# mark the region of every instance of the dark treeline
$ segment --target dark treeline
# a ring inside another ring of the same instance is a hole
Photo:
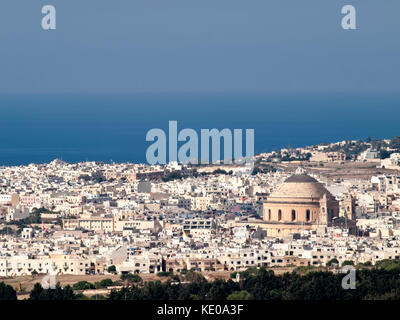
[[[312,268],[307,267],[299,268],[293,272],[280,275],[275,275],[273,271],[264,268],[256,269],[249,269],[240,273],[239,282],[232,279],[227,281],[221,280],[208,281],[199,273],[188,271],[183,275],[169,275],[166,282],[157,281],[145,282],[137,275],[124,275],[122,280],[124,286],[120,289],[111,291],[110,295],[106,297],[95,297],[112,300],[247,300],[251,299],[259,300],[400,300],[400,261],[384,260],[379,262],[374,266],[356,266],[356,289],[350,289],[346,290],[342,288],[342,281],[345,274],[326,271],[316,271]],[[93,284],[81,282],[72,286],[61,287],[58,283],[55,289],[44,289],[38,282],[30,293],[30,300],[66,300],[91,299],[82,295],[82,289],[92,288]],[[17,298],[15,290],[10,286],[0,282],[0,300],[13,300]],[[114,285],[110,279],[108,285]],[[235,272],[231,278],[236,278]]]
[[[17,300],[17,298],[16,291],[9,285],[7,285],[3,282],[1,282],[0,285],[0,300]]]
[[[55,288],[56,289],[43,289],[43,287],[38,283],[36,283],[33,289],[30,294],[30,300],[75,300],[78,296],[74,294],[74,293],[73,289],[69,285],[63,288],[58,283]]]
[[[141,286],[135,286],[125,287],[120,290],[111,292],[109,299],[114,300],[132,299],[137,300],[243,300],[247,299],[264,300],[354,300],[377,299],[400,299],[400,275],[398,270],[370,269],[359,269],[356,274],[357,281],[355,290],[350,289],[346,290],[342,288],[342,280],[345,274],[328,272],[310,272],[304,275],[296,273],[286,273],[280,276],[274,275],[273,271],[269,271],[262,268],[251,273],[244,279],[238,282],[218,280],[209,282],[204,279],[189,283],[175,283],[168,281],[163,283],[159,281],[146,283]]]

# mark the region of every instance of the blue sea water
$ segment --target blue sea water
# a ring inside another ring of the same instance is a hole
[[[389,138],[400,134],[400,94],[330,94],[146,94],[124,95],[48,95],[16,96],[6,95],[0,96],[0,165],[16,165],[34,163],[45,163],[57,158],[70,162],[88,161],[121,162],[146,162],[146,149],[152,143],[144,141],[147,131],[153,128],[160,128],[168,132],[168,120],[178,120],[178,130],[185,128],[192,128],[199,132],[200,128],[209,129],[255,129],[255,153],[266,152],[289,146],[295,147],[327,142],[341,141],[346,139]]]

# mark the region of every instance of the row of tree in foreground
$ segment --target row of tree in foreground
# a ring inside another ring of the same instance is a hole
[[[102,280],[102,282],[94,284],[84,281],[79,282],[71,286],[61,287],[58,283],[55,289],[45,289],[37,282],[30,294],[29,300],[67,300],[90,299],[82,294],[82,290],[110,286],[120,284],[123,288],[113,289],[108,296],[96,296],[95,299],[124,300],[263,300],[395,300],[400,299],[400,260],[382,260],[374,266],[366,265],[358,265],[356,271],[356,289],[342,289],[342,281],[345,274],[307,267],[297,268],[293,272],[280,275],[275,275],[273,271],[265,268],[255,269],[249,269],[240,273],[240,281],[234,281],[236,273],[232,274],[228,281],[220,280],[208,281],[199,273],[188,271],[183,275],[166,274],[161,276],[168,276],[167,282],[157,281],[143,282],[139,275],[126,274],[121,276],[121,281],[113,282],[109,279]],[[13,287],[2,282],[0,286],[0,300],[17,300],[17,294]]]

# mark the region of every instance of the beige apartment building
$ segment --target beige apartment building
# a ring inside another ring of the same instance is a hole
[[[162,230],[162,225],[165,222],[161,222],[157,220],[116,220],[114,223],[114,231],[117,232],[121,232],[125,229],[130,229],[128,228],[139,230],[150,230],[154,232],[158,232]]]
[[[87,218],[67,219],[63,219],[63,229],[68,230],[74,230],[80,228],[91,231],[100,232],[110,233],[115,232],[121,232],[125,229],[150,230],[154,232],[158,232],[162,230],[162,224],[164,223],[156,220],[120,220],[112,218],[92,217]]]
[[[0,276],[6,277],[13,276],[18,276],[31,275],[34,270],[40,274],[54,273],[59,274],[84,275],[87,273],[91,264],[89,259],[86,259],[76,255],[64,255],[60,254],[58,255],[54,255],[34,257],[34,258],[26,256],[0,257]]]
[[[311,152],[312,156],[311,155],[310,161],[315,162],[338,162],[345,161],[346,158],[344,153],[340,152],[326,152],[315,151]]]
[[[67,219],[63,219],[63,229],[68,230],[74,230],[80,228],[91,231],[110,233],[115,231],[115,223],[113,218],[91,217],[87,218]]]
[[[156,273],[162,271],[162,259],[161,255],[158,255],[146,252],[146,253],[138,255],[131,255],[128,260],[123,261],[121,265],[117,266],[120,273],[125,273],[129,272],[138,274],[139,273]]]
[[[224,266],[220,261],[215,258],[204,258],[186,257],[184,260],[184,267],[188,270],[196,271],[200,272],[209,271],[222,271],[224,270]]]

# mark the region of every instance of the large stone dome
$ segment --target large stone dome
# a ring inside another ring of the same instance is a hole
[[[296,173],[288,178],[276,188],[263,204],[263,218],[268,236],[285,236],[292,233],[297,233],[305,229],[313,230],[317,229],[321,226],[327,226],[331,224],[333,218],[338,216],[339,210],[339,203],[329,192],[324,186],[315,179],[305,173],[298,170]]]
[[[276,188],[269,198],[301,198],[312,199],[316,200],[322,198],[325,193],[328,198],[332,196],[327,189],[320,183],[315,179],[308,175],[303,173],[304,174],[295,174],[286,179],[283,183]]]

